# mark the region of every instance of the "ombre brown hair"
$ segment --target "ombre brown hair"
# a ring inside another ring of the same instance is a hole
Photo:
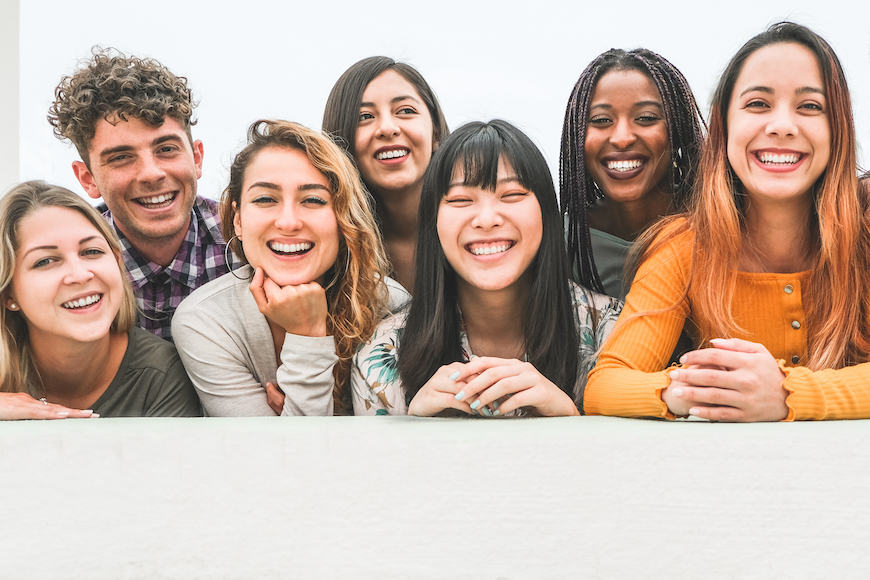
[[[39,380],[32,358],[27,323],[21,311],[10,311],[6,307],[16,265],[16,254],[19,247],[19,224],[26,217],[37,210],[48,207],[63,207],[79,212],[95,227],[108,244],[117,261],[122,282],[123,293],[120,307],[111,324],[110,333],[126,333],[136,321],[136,303],[122,258],[120,243],[113,229],[105,219],[81,197],[66,188],[48,184],[42,181],[26,181],[12,188],[0,201],[0,392],[27,392],[35,396],[43,391],[34,384]]]
[[[373,215],[371,198],[364,188],[353,164],[344,152],[327,137],[297,123],[280,120],[257,120],[248,129],[248,144],[236,156],[230,168],[230,180],[221,197],[220,208],[222,233],[232,249],[243,262],[248,263],[241,242],[235,235],[233,224],[236,210],[240,205],[242,188],[246,169],[260,151],[270,147],[288,148],[303,152],[314,167],[328,179],[339,234],[339,249],[336,261],[324,277],[336,280],[327,290],[327,330],[335,339],[339,361],[334,368],[334,396],[336,412],[348,412],[349,396],[344,387],[349,378],[352,357],[359,345],[370,338],[377,324],[386,312],[388,293],[385,282],[388,270],[388,262]]]
[[[740,329],[734,320],[731,305],[735,297],[736,277],[745,235],[743,187],[730,166],[727,155],[727,115],[735,83],[747,58],[760,48],[776,43],[796,43],[806,47],[815,55],[823,80],[831,138],[830,157],[827,167],[815,184],[813,214],[807,225],[813,245],[811,260],[812,265],[805,302],[809,356],[807,366],[812,369],[837,368],[866,361],[870,347],[868,316],[870,312],[870,234],[868,228],[868,200],[859,190],[856,172],[856,143],[850,96],[843,69],[831,46],[821,37],[806,27],[790,22],[779,22],[746,42],[726,66],[712,99],[708,138],[701,156],[696,184],[690,209],[682,215],[663,219],[639,239],[632,257],[632,273],[645,258],[686,229],[695,233],[691,277],[687,291],[694,312],[703,314],[694,318],[701,342],[713,337],[728,337]]]

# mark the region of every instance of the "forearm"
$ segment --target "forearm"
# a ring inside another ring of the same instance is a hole
[[[334,367],[338,361],[333,336],[313,337],[301,336],[287,333],[285,337],[281,353],[281,364],[277,371],[278,385],[285,394],[284,405],[282,415],[289,416],[305,415],[322,416],[332,416],[334,408],[333,390],[335,384],[333,374]]]

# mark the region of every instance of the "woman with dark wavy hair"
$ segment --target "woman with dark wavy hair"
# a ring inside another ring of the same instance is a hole
[[[248,145],[235,157],[220,205],[223,233],[245,265],[197,289],[180,305],[171,324],[175,343],[208,415],[327,415],[349,413],[349,393],[347,389],[353,353],[372,333],[383,316],[406,301],[408,294],[386,276],[387,263],[366,193],[350,160],[328,137],[293,122],[260,120],[248,130]]]
[[[421,200],[414,298],[408,311],[385,320],[355,358],[356,369],[352,376],[354,407],[357,414],[479,414],[487,416],[511,414],[577,415],[587,371],[594,363],[595,352],[615,320],[620,302],[570,283],[562,229],[552,178],[542,154],[527,136],[508,122],[496,120],[486,123],[469,123],[451,134],[434,155],[426,174]]]

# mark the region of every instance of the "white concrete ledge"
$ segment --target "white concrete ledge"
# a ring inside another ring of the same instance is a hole
[[[462,578],[597,577],[867,577],[870,565],[870,421],[740,425],[659,422],[594,417],[516,420],[448,420],[393,417],[351,418],[191,419],[105,419],[56,422],[8,422],[0,424],[0,512],[0,578]]]

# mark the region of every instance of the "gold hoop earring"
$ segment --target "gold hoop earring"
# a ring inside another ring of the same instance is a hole
[[[235,277],[240,280],[247,280],[247,278],[237,275],[232,267],[232,262],[230,259],[229,253],[231,249],[230,245],[233,240],[238,240],[240,247],[242,243],[238,235],[235,235],[226,242],[224,254],[225,259],[225,263],[228,267],[230,273]]]

